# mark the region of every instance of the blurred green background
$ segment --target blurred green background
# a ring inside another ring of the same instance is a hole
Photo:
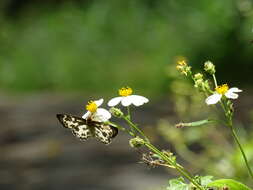
[[[64,0],[45,1],[33,0],[2,0],[0,4],[0,83],[2,91],[13,92],[49,91],[63,91],[112,94],[112,89],[117,89],[123,85],[129,85],[150,95],[160,95],[165,93],[169,81],[166,75],[166,66],[175,64],[175,57],[180,56],[186,57],[189,63],[200,68],[204,61],[210,60],[217,64],[219,71],[219,78],[237,84],[242,83],[249,86],[252,82],[251,72],[253,68],[252,60],[253,56],[252,52],[253,46],[250,42],[253,38],[252,32],[253,24],[252,1],[248,0],[217,0],[187,1],[163,0],[158,1],[146,0],[134,0],[124,1],[112,0],[108,1],[96,0]]]
[[[145,131],[152,140],[163,148],[172,150],[186,167],[195,174],[234,178],[251,185],[240,155],[229,135],[229,131],[223,127],[212,126],[180,130],[173,127],[179,121],[186,122],[205,118],[211,114],[204,103],[204,97],[198,94],[191,83],[178,74],[175,68],[177,58],[184,57],[197,73],[207,59],[216,64],[218,82],[242,88],[244,92],[240,94],[240,99],[236,101],[236,124],[251,165],[253,165],[252,123],[253,119],[252,100],[253,42],[253,2],[249,0],[194,0],[190,1],[178,0],[131,0],[125,1],[109,0],[0,0],[0,117],[3,124],[0,134],[1,152],[0,165],[0,189],[49,189],[100,190],[159,189],[160,185],[165,186],[167,179],[178,174],[158,169],[146,170],[146,166],[138,164],[139,155],[128,147],[128,137],[120,134],[111,145],[106,148],[93,140],[83,143],[78,141],[67,131],[62,129],[55,117],[56,113],[62,112],[83,115],[86,99],[115,96],[117,89],[123,86],[130,86],[139,94],[149,97],[151,102],[142,109],[137,109],[134,118],[138,123],[142,124]]]

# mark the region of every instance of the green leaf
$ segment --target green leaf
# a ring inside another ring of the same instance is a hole
[[[229,189],[230,190],[252,190],[252,189],[241,183],[237,181],[230,179],[218,179],[220,180],[216,180],[210,183],[208,183],[208,187],[216,187],[221,188],[228,187]]]
[[[167,190],[189,190],[189,185],[185,183],[184,179],[181,177],[180,178],[174,179],[169,180],[169,187],[168,185]]]
[[[200,177],[200,181],[202,186],[206,186],[213,181],[213,179],[212,181],[213,176],[202,176],[204,177]]]
[[[215,121],[210,119],[206,119],[204,120],[196,121],[188,123],[179,123],[175,125],[177,128],[189,127],[193,127],[200,126],[212,123],[215,123]]]

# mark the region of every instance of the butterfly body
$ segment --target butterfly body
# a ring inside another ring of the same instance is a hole
[[[74,136],[81,140],[86,140],[91,137],[94,137],[99,141],[105,144],[110,144],[112,140],[117,134],[118,133],[118,129],[110,125],[101,122],[93,121],[90,119],[85,119],[75,116],[67,114],[57,114],[56,116],[60,122],[65,128],[69,128]]]

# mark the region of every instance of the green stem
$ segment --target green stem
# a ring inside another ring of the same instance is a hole
[[[127,116],[123,116],[122,118],[128,123],[131,128],[135,130],[142,135],[147,142],[149,142],[149,140],[141,130],[133,123],[132,122]]]
[[[214,81],[215,87],[219,87],[218,86],[215,74],[212,75]]]
[[[221,100],[221,105],[225,113],[225,115],[227,119],[227,124],[230,128],[232,133],[232,135],[239,148],[242,155],[247,168],[248,172],[252,179],[253,179],[253,173],[250,167],[245,153],[241,144],[238,136],[234,128],[232,120],[232,116],[229,116],[228,113],[225,103],[222,101]]]
[[[123,127],[112,122],[108,122],[110,121],[106,122],[108,124],[116,128],[117,128],[122,131],[125,131],[130,135],[134,137],[136,136],[133,132]]]
[[[129,117],[124,115],[124,116],[121,117],[128,123],[131,128],[135,130],[139,133],[145,138],[144,143],[145,146],[150,149],[150,150],[158,155],[165,161],[170,165],[174,167],[180,174],[186,178],[200,190],[205,190],[200,184],[195,181],[195,180],[188,171],[184,169],[184,168],[169,157],[158,149],[153,145],[149,142],[149,140],[142,131],[142,130],[137,127],[137,125],[132,122],[129,118]],[[132,131],[130,131],[125,129],[131,136],[136,136],[130,132]],[[121,129],[124,128],[120,126],[113,123],[111,123]]]
[[[131,121],[131,119],[130,106],[127,106],[127,109],[128,117]]]
[[[238,146],[244,159],[246,166],[251,177],[253,180],[253,173],[250,167],[245,153],[240,142],[235,130],[232,124],[229,125],[232,133],[232,135]]]
[[[187,171],[181,166],[176,163],[172,160],[166,155],[160,151],[154,146],[148,142],[145,142],[145,146],[146,146],[152,151],[160,156],[163,160],[167,162],[175,168],[179,173],[185,177],[193,184],[199,189],[202,190],[204,190],[204,188],[196,182],[193,178],[189,173],[188,171]]]
[[[146,139],[144,143],[145,146],[158,155],[165,161],[170,165],[174,167],[178,172],[186,178],[199,189],[202,190],[204,190],[204,188],[196,182],[188,171],[184,169],[181,165],[177,164],[174,160],[172,160],[165,154],[159,150],[153,145],[151,144],[147,138],[140,129],[125,116],[122,117],[128,122],[128,124],[132,127],[145,137]],[[121,126],[111,122],[107,123],[110,124],[115,127],[123,131],[127,131],[129,135],[136,137],[135,136],[131,131],[130,131]]]

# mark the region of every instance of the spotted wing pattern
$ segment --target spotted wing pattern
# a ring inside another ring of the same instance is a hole
[[[73,135],[80,139],[81,140],[86,140],[90,137],[93,136],[92,132],[87,124],[86,120],[78,117],[76,116],[69,115],[65,114],[57,114],[57,117],[58,119],[64,127],[71,129]]]
[[[65,127],[71,129],[73,135],[80,139],[81,140],[86,140],[90,137],[94,137],[99,141],[105,144],[110,144],[113,138],[117,135],[118,131],[118,129],[110,125],[94,121],[88,121],[79,117],[66,114],[57,114],[57,117],[61,124]]]
[[[109,125],[101,123],[98,126],[97,123],[94,127],[94,134],[97,139],[101,142],[106,144],[110,144],[112,140],[118,133],[118,129]]]

